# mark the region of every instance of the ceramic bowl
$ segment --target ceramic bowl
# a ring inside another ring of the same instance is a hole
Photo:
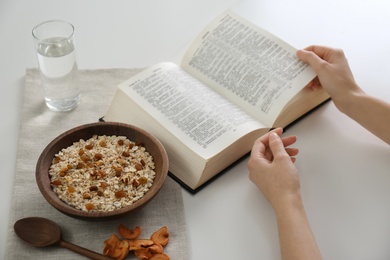
[[[98,122],[96,123],[86,124],[69,130],[60,135],[48,144],[41,154],[37,162],[36,169],[36,180],[39,188],[43,196],[54,208],[67,215],[75,218],[89,220],[98,220],[113,219],[122,217],[143,207],[155,197],[162,187],[166,179],[168,171],[168,156],[163,146],[159,140],[144,130],[132,125],[112,122]],[[152,185],[148,191],[138,200],[131,205],[112,211],[103,212],[95,211],[84,211],[69,205],[61,200],[51,187],[51,180],[48,172],[53,160],[54,156],[62,149],[70,146],[81,139],[87,140],[94,135],[119,136],[125,136],[130,140],[136,142],[140,142],[153,157],[155,165],[155,171],[156,175]]]

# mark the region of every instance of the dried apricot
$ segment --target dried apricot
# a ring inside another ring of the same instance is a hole
[[[104,241],[105,246],[103,252],[106,255],[116,259],[123,259],[132,251],[137,258],[143,260],[170,260],[169,256],[163,252],[163,246],[168,243],[169,237],[168,228],[165,226],[161,228],[152,234],[151,239],[137,239],[141,232],[141,228],[138,226],[133,229],[128,229],[124,224],[120,224],[118,228],[120,235],[125,239],[121,240],[114,234],[108,239]]]
[[[114,234],[112,234],[110,238],[104,241],[105,247],[103,252],[105,253],[103,254],[106,254],[106,250],[111,249],[117,247],[117,245],[122,241]]]
[[[148,239],[130,239],[132,240],[127,240],[129,245],[129,250],[137,250],[148,247],[149,246],[153,245],[154,242],[152,240]]]
[[[163,253],[159,254],[153,254],[151,258],[148,259],[150,260],[170,260],[170,257],[167,255]]]
[[[118,229],[119,233],[122,237],[122,238],[127,239],[136,239],[141,233],[141,228],[138,226],[137,226],[133,229],[131,229],[127,228],[124,224],[120,224]]]
[[[142,248],[144,249],[134,250],[134,254],[138,259],[142,260],[146,260],[150,259],[153,255],[153,253],[148,249],[150,248]]]
[[[155,254],[159,254],[163,253],[163,246],[159,244],[155,244],[157,243],[154,244],[149,247],[148,247],[151,253]]]
[[[164,226],[152,234],[151,239],[154,243],[159,244],[163,246],[167,245],[167,244],[169,241],[169,235],[168,228],[165,226]]]
[[[123,240],[116,249],[116,253],[119,249],[120,253],[118,257],[117,255],[116,258],[117,260],[121,260],[125,258],[126,258],[127,254],[128,256],[129,251],[129,247],[128,242],[127,240]]]
[[[121,241],[114,233],[110,238],[104,241],[105,245],[106,245],[103,251],[104,254],[113,258],[118,259],[123,259],[128,255],[129,251],[129,246],[127,241],[125,240]]]

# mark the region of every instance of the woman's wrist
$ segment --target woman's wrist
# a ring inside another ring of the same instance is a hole
[[[299,211],[304,210],[304,208],[302,198],[300,192],[296,194],[291,194],[286,196],[278,201],[273,203],[272,205],[274,210],[277,217],[281,216],[282,217],[286,215],[286,214],[290,214],[291,212],[299,210]]]
[[[333,96],[332,95],[332,99],[337,108],[343,113],[349,116],[352,110],[353,111],[354,110],[356,103],[358,103],[361,97],[366,95],[365,92],[356,85],[349,87],[347,91],[343,91]]]

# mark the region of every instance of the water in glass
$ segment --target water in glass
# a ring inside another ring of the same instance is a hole
[[[58,111],[68,111],[73,109],[79,104],[81,96],[79,90],[78,73],[78,69],[75,57],[75,50],[73,42],[67,38],[53,37],[41,41],[38,45],[38,60],[40,64],[40,72],[41,72],[44,89],[44,93],[46,104],[51,110]]]

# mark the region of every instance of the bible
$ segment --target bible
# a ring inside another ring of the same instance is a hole
[[[119,85],[109,108],[104,117],[104,121],[116,121],[135,125],[151,133],[161,141],[167,151],[169,159],[169,174],[191,192],[195,192],[249,152],[255,140],[271,129],[277,127],[286,127],[327,100],[329,96],[323,89],[313,90],[307,86],[316,76],[313,70],[306,64],[298,60],[295,54],[296,49],[277,37],[233,12],[228,10],[206,27],[192,43],[184,55],[180,65],[169,62],[163,62],[147,68]]]

